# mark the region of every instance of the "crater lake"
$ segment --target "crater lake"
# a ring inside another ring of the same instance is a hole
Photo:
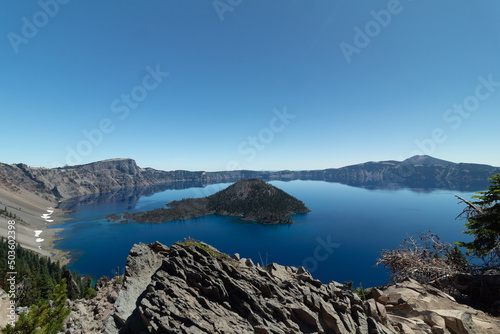
[[[399,246],[407,234],[415,235],[419,232],[432,231],[448,242],[470,240],[470,236],[461,233],[464,229],[464,220],[455,218],[462,212],[463,204],[458,204],[455,193],[469,200],[474,192],[436,189],[370,189],[320,181],[271,181],[270,183],[304,202],[311,212],[293,216],[294,224],[266,225],[245,221],[235,217],[213,215],[181,221],[172,221],[159,224],[118,223],[108,221],[104,217],[113,213],[145,211],[163,207],[173,200],[208,196],[229,186],[231,183],[209,185],[202,188],[185,185],[186,189],[169,189],[154,193],[140,190],[129,190],[122,194],[108,195],[104,194],[84,199],[75,199],[61,205],[63,209],[74,210],[64,223],[52,226],[52,228],[63,228],[54,244],[57,249],[70,252],[72,259],[69,268],[98,278],[104,275],[113,277],[118,269],[123,273],[129,251],[136,242],[149,243],[158,241],[168,246],[189,237],[203,241],[230,255],[237,253],[262,265],[274,262],[284,265],[303,266],[324,283],[334,280],[338,282],[353,281],[355,287],[361,283],[366,287],[387,284],[388,274],[385,269],[374,267],[380,252],[384,249],[393,249]]]

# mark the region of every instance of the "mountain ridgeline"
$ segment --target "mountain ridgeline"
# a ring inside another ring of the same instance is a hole
[[[207,197],[201,198],[184,199],[167,204],[168,208],[162,208],[144,212],[127,213],[122,216],[116,215],[106,216],[110,220],[133,220],[139,223],[160,223],[173,220],[181,220],[215,214],[220,215],[240,217],[246,220],[251,220],[259,223],[268,224],[292,223],[290,216],[300,213],[310,212],[303,202],[275,187],[259,179],[242,179],[227,188]]]
[[[476,191],[486,188],[490,176],[500,172],[500,168],[487,165],[464,163],[454,163],[425,156],[415,156],[401,162],[395,161],[370,162],[339,168],[333,168],[321,170],[286,171],[250,171],[246,170],[211,172],[178,170],[174,171],[163,171],[150,168],[139,168],[133,159],[113,159],[82,165],[59,168],[36,168],[21,164],[8,165],[0,163],[0,187],[15,192],[28,191],[54,202],[58,202],[75,197],[116,192],[118,189],[158,187],[176,189],[183,188],[187,185],[201,187],[211,184],[235,182],[245,178],[256,178],[266,181],[281,180],[285,181],[298,180],[314,180],[341,183],[360,187],[389,188],[448,189],[463,191]]]

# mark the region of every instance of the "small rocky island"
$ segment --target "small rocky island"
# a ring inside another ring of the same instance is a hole
[[[215,214],[216,215],[234,216],[264,224],[288,224],[293,222],[290,216],[300,213],[310,212],[303,202],[281,190],[259,179],[242,179],[227,188],[207,197],[187,199],[172,202],[167,204],[168,208],[162,208],[144,212],[128,213],[121,215],[112,214],[106,217],[109,221],[132,220],[139,223],[160,223],[175,220],[182,220]]]

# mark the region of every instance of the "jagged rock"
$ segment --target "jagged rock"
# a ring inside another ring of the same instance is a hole
[[[253,261],[249,258],[247,260],[246,258],[245,264],[249,267],[253,267],[254,265]]]
[[[471,314],[467,312],[456,310],[434,310],[435,313],[443,318],[445,321],[446,328],[448,328],[451,332],[459,334],[479,334],[480,332],[473,320]]]
[[[117,328],[120,328],[126,325],[133,328],[137,325],[132,322],[127,324],[128,320],[136,308],[136,302],[139,297],[145,290],[149,283],[154,272],[160,267],[163,256],[161,253],[167,251],[168,247],[159,247],[159,243],[148,245],[142,244],[134,245],[127,259],[127,264],[125,270],[123,286],[116,299],[115,306],[115,311],[112,318],[109,319],[106,328],[106,333],[111,333],[116,332]]]
[[[354,333],[397,333],[364,311],[361,300],[350,291],[344,291],[342,284],[332,282],[326,285],[312,278],[307,270],[282,266],[274,263],[263,267],[256,267],[250,259],[233,260],[228,256],[212,257],[203,247],[175,244],[160,253],[155,252],[152,245],[139,244],[134,246],[128,258],[124,284],[115,304],[115,311],[108,322],[106,333]],[[220,254],[215,248],[211,253]]]
[[[89,299],[82,299],[71,301],[68,299],[65,306],[72,308],[71,312],[63,325],[63,330],[59,333],[72,334],[91,334],[104,333],[106,325],[111,315],[115,310],[113,302],[110,300],[110,296],[115,295],[122,288],[123,280],[118,277],[116,277],[111,280],[100,280],[102,283],[95,298]]]
[[[170,248],[157,242],[148,245],[144,244],[134,245],[128,257],[124,276],[107,282],[103,279],[96,299],[67,302],[73,309],[64,326],[62,333],[101,333],[116,334],[177,333],[254,333],[275,334],[279,333],[392,334],[398,333],[413,334],[453,334],[500,333],[500,326],[497,320],[469,307],[456,303],[452,297],[432,287],[420,284],[412,280],[388,287],[372,289],[365,294],[371,298],[364,302],[352,291],[346,291],[344,285],[334,282],[324,284],[314,279],[308,271],[303,268],[286,267],[273,263],[263,267],[252,265],[249,259],[233,259],[220,253],[214,248],[205,244],[186,246],[176,243]]]
[[[109,276],[101,276],[97,281],[95,285],[95,290],[98,291],[107,284],[110,280]]]
[[[428,333],[432,334],[445,333],[459,334],[500,333],[500,322],[494,318],[488,317],[482,312],[456,302],[453,297],[429,285],[423,285],[410,279],[401,283],[381,289],[369,289],[368,296],[374,297],[365,302],[365,307],[374,318],[378,315],[381,322],[384,317],[380,310],[383,305],[387,312],[386,317],[400,333]]]
[[[116,299],[117,301],[118,296],[117,292],[113,291],[112,293],[108,295],[107,300],[111,303],[115,303]]]

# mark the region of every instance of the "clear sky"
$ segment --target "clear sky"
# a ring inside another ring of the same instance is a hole
[[[368,161],[402,160],[416,154],[428,154],[445,160],[483,163],[500,166],[499,142],[500,132],[500,3],[496,1],[417,0],[388,1],[316,0],[223,0],[155,1],[51,0],[29,1],[1,0],[0,5],[0,110],[2,120],[0,162],[49,167],[78,164],[113,158],[134,158],[140,166],[168,170],[204,170],[251,169],[255,170],[314,169],[336,167]]]

